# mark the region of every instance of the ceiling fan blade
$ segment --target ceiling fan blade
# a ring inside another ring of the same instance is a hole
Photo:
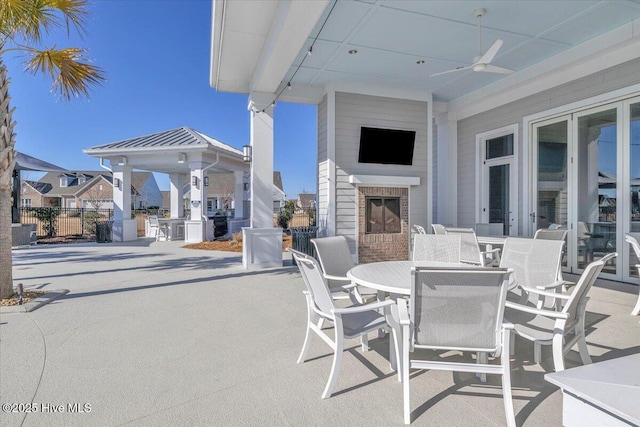
[[[432,74],[428,77],[432,77],[447,74],[462,71],[469,69],[471,69],[471,66],[467,66],[465,67],[461,67],[446,71],[438,73]]]
[[[497,39],[494,43],[481,57],[476,63],[480,63],[489,64],[493,59],[504,42],[500,39]]]
[[[506,74],[510,74],[514,72],[514,70],[504,68],[495,66],[493,65],[487,64],[483,70],[481,71],[488,72]]]

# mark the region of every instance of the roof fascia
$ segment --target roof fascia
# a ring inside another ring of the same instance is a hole
[[[224,27],[224,13],[226,0],[213,0],[212,15],[212,31],[211,44],[210,67],[210,86],[217,89],[220,67],[221,44]]]
[[[261,55],[254,71],[250,85],[251,91],[275,93],[287,72],[302,48],[329,3],[329,0],[315,0],[311,1],[284,1],[280,2]]]
[[[640,18],[627,24],[536,64],[519,72],[515,73],[481,89],[460,97],[449,102],[449,112],[454,112],[458,120],[466,118],[501,106],[552,88],[581,78],[626,62],[638,58],[638,48],[640,41]]]

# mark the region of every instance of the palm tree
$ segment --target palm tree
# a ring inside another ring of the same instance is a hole
[[[70,100],[75,97],[88,96],[88,87],[103,83],[105,77],[101,69],[88,63],[84,57],[86,50],[79,48],[68,48],[58,49],[54,46],[42,49],[37,48],[48,31],[59,27],[66,28],[68,35],[71,28],[83,33],[83,21],[87,15],[86,0],[0,0],[0,298],[10,297],[13,293],[11,246],[11,178],[15,164],[15,123],[12,119],[13,108],[10,107],[9,84],[8,72],[3,59],[8,52],[19,51],[27,53],[30,58],[26,62],[26,70],[34,74],[41,73],[48,74],[53,82],[52,90],[65,100]]]

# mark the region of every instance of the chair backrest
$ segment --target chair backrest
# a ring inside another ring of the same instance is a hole
[[[316,254],[323,272],[328,275],[346,277],[346,273],[355,266],[346,237],[342,236],[331,236],[333,237],[313,238],[311,241],[315,248]]]
[[[442,224],[432,224],[432,228],[435,234],[443,235],[446,234],[446,227]]]
[[[453,269],[414,267],[412,271],[412,285],[410,304],[410,344],[415,347],[468,350],[473,351],[496,351],[500,344],[500,330],[503,319],[504,308],[510,271],[502,268],[475,268]]]
[[[635,253],[637,259],[640,260],[640,245],[637,240],[637,239],[632,236],[628,234],[626,235],[625,236],[625,241],[629,243],[633,249]]]
[[[504,236],[504,223],[475,223],[475,232],[477,236]]]
[[[476,235],[473,229],[469,228],[446,228],[446,235],[459,235],[461,239],[460,261],[462,262],[479,265],[483,265],[482,258]]]
[[[548,229],[552,230],[561,229],[566,229],[566,226],[559,224],[553,223],[548,226]]]
[[[585,222],[581,221],[577,221],[577,237],[579,241],[579,244],[585,245],[584,241],[590,237],[589,233],[589,229]]]
[[[535,232],[534,239],[553,240],[557,240],[564,241],[569,230],[563,229],[540,229]]]
[[[564,245],[564,241],[521,238],[510,237],[506,239],[501,256],[500,267],[513,269],[514,279],[518,285],[532,287],[548,285],[558,280],[560,272],[562,250]]]
[[[416,231],[417,234],[426,234],[426,230],[421,225],[415,224],[411,227]]]
[[[562,311],[569,314],[567,325],[572,325],[575,321],[580,313],[579,309],[591,288],[595,282],[606,263],[618,255],[615,252],[614,253],[610,253],[599,259],[587,265],[580,278],[573,289],[569,298],[565,304]]]
[[[318,310],[329,317],[334,318],[330,311],[335,308],[334,302],[321,271],[317,261],[312,257],[296,250],[288,249],[291,252],[303,278],[307,290],[311,295],[315,305]]]
[[[447,235],[425,234],[415,235],[412,253],[412,261],[427,261],[450,262],[460,263],[460,257],[461,239],[459,235]]]
[[[158,217],[154,215],[149,215],[148,218],[149,226],[154,227],[159,227]]]

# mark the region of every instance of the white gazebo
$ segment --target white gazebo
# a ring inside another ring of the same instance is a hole
[[[209,174],[234,172],[235,178],[235,218],[244,218],[243,207],[246,193],[244,179],[245,173],[249,171],[249,165],[243,161],[243,152],[188,127],[179,128],[93,147],[82,151],[90,156],[100,158],[100,166],[113,172],[113,192],[114,208],[113,241],[129,241],[137,238],[137,222],[131,218],[131,192],[127,190],[131,185],[131,173],[133,169],[166,173],[170,176],[170,218],[184,218],[183,196],[185,184],[190,183],[190,217],[185,220],[185,242],[194,243],[212,238],[213,228],[206,215],[206,189],[209,179]],[[105,160],[109,161],[109,166],[105,165]]]

